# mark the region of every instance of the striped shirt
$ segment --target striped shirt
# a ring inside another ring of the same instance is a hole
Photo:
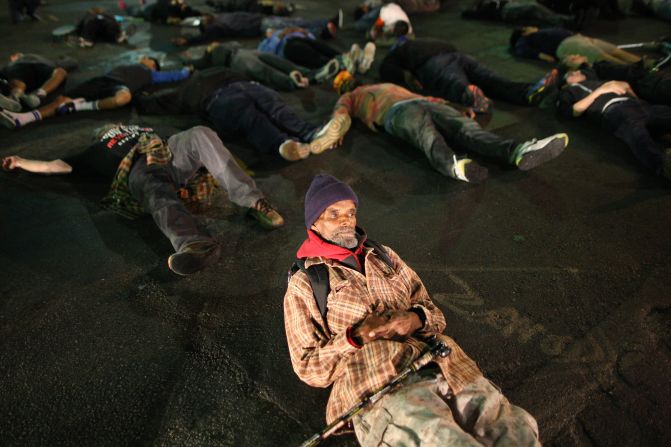
[[[314,387],[332,387],[326,413],[327,423],[332,421],[362,399],[382,387],[420,355],[426,347],[422,339],[430,335],[439,334],[447,327],[443,314],[433,303],[417,274],[405,264],[395,252],[385,247],[394,268],[392,269],[369,248],[365,249],[365,275],[338,262],[327,258],[307,258],[305,267],[321,262],[328,267],[330,290],[328,295],[326,321],[321,317],[309,280],[302,270],[291,276],[284,300],[285,327],[293,369],[302,381]],[[412,307],[421,309],[426,317],[424,327],[404,341],[378,340],[368,343],[359,349],[348,342],[346,334],[347,328],[361,321],[369,314],[387,311],[406,311]],[[457,393],[466,385],[482,375],[478,367],[451,338],[441,335],[440,339],[453,349],[448,358],[436,360],[453,392]]]
[[[384,124],[384,117],[393,105],[399,102],[409,100],[424,100],[424,101],[445,103],[444,99],[424,96],[410,92],[409,90],[395,84],[387,83],[379,83],[381,84],[363,85],[341,96],[334,108],[334,115],[345,113],[353,117],[360,118],[371,130],[376,130],[375,125],[382,127]]]

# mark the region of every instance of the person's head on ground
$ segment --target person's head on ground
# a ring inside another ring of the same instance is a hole
[[[565,83],[570,85],[571,84],[576,84],[585,81],[587,78],[585,74],[580,70],[574,70],[572,71],[568,71],[564,77]]]
[[[358,197],[350,187],[333,176],[326,174],[318,174],[313,180],[305,196],[305,224],[307,228],[315,232],[327,241],[339,246],[350,249],[355,248],[359,242],[356,233],[356,214],[359,203]]]
[[[140,64],[144,65],[153,71],[160,71],[161,67],[159,62],[157,58],[146,55],[142,55],[139,60]]]
[[[333,81],[333,89],[337,92],[339,96],[352,91],[359,86],[358,82],[350,72],[346,70],[341,70],[335,77]]]
[[[394,24],[393,28],[392,33],[394,37],[399,37],[407,35],[409,33],[410,27],[409,23],[407,21],[399,20]]]

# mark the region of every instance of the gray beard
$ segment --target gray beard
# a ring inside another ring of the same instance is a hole
[[[356,248],[359,243],[358,236],[357,238],[356,233],[343,233],[341,234],[335,234],[329,242],[339,246],[350,250]],[[354,234],[351,237],[350,234]]]

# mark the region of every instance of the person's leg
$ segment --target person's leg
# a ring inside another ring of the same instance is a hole
[[[432,447],[447,446],[472,447],[481,445],[457,424],[447,403],[444,396],[447,386],[444,379],[436,377],[437,372],[431,376],[429,371],[421,371],[410,376],[401,386],[381,399],[373,405],[354,416],[353,423],[357,439],[363,447],[394,446],[427,446]]]
[[[332,59],[341,53],[324,43],[306,38],[297,37],[288,40],[285,45],[284,50],[284,56],[290,61],[298,65],[312,69],[316,69],[325,65]]]
[[[526,26],[530,25],[539,26],[562,26],[573,22],[571,17],[559,14],[542,5],[535,3],[508,3],[501,8],[501,17],[504,22]]]
[[[290,76],[291,70],[286,72],[276,67],[281,64],[271,64],[265,61],[277,59],[276,60],[286,64],[290,67],[297,67],[287,60],[271,54],[260,53],[250,50],[238,51],[232,56],[230,68],[235,71],[246,74],[256,81],[274,88],[282,90],[292,90],[298,87]]]
[[[477,122],[464,116],[453,108],[443,104],[425,102],[425,106],[431,113],[433,121],[440,130],[448,143],[456,148],[494,158],[517,167],[521,170],[530,170],[555,158],[561,154],[568,144],[568,136],[564,133],[559,133],[539,140],[534,138],[519,144],[512,139],[502,137],[483,129]]]
[[[262,192],[257,188],[255,182],[238,165],[231,154],[214,131],[204,126],[197,126],[174,135],[168,139],[168,145],[173,153],[172,164],[178,174],[180,183],[184,183],[203,165],[224,189],[233,203],[245,207],[251,207],[263,196]]]
[[[457,394],[447,401],[456,422],[467,432],[473,435],[478,442],[484,445],[494,445],[502,447],[540,446],[537,423],[533,417],[523,409],[511,404],[493,384],[485,378],[481,377],[465,387]]]
[[[444,104],[424,102],[423,106],[430,114],[432,121],[437,127],[448,143],[462,150],[476,153],[508,163],[517,144],[513,139],[502,137],[483,129],[477,122],[465,116],[453,108]]]
[[[30,112],[16,113],[5,110],[0,111],[0,124],[11,129],[20,128],[25,126],[30,123],[46,119],[55,115],[60,106],[67,102],[71,101],[70,98],[64,96],[60,96],[50,103]]]
[[[131,194],[152,217],[161,231],[170,241],[177,253],[185,246],[198,241],[212,241],[211,236],[199,227],[193,215],[189,212],[176,194],[177,181],[175,172],[171,172],[170,165],[146,164],[146,157],[141,157],[133,163],[128,180]]]
[[[257,109],[262,111],[277,127],[283,130],[290,135],[297,138],[303,142],[309,142],[318,126],[308,122],[299,116],[291,109],[277,92],[261,85],[249,83],[246,87],[246,92],[249,97],[253,99],[256,105]]]
[[[478,86],[487,96],[520,105],[528,105],[527,92],[531,84],[527,82],[518,82],[507,79],[497,74],[474,58],[468,55],[462,54],[458,54],[458,63],[462,68],[469,80],[471,84]]]
[[[277,154],[280,145],[289,139],[289,135],[277,128],[267,115],[258,109],[253,99],[246,94],[244,88],[247,83],[236,83],[222,89],[207,110],[207,116],[219,134],[242,134],[261,154]]]
[[[487,170],[478,166],[475,162],[471,163],[473,170],[464,178],[460,178],[457,169],[457,157],[435,125],[430,112],[422,101],[412,101],[396,105],[390,110],[385,118],[384,128],[389,134],[397,137],[421,150],[435,169],[443,175],[458,179],[476,183],[485,180],[487,174]]]
[[[649,123],[657,124],[652,117],[652,110],[650,106],[638,101],[630,100],[625,103],[609,107],[603,117],[607,126],[614,134],[618,138],[625,142],[640,163],[653,172],[660,174],[663,159],[664,147],[653,138],[648,127]],[[663,125],[664,118],[658,122]],[[669,120],[667,115],[667,124]]]
[[[417,78],[428,94],[442,97],[450,101],[467,105],[472,105],[472,100],[469,104],[464,103],[465,95],[467,95],[468,87],[470,83],[468,78],[459,63],[460,57],[459,53],[443,53],[432,57],[417,69]]]

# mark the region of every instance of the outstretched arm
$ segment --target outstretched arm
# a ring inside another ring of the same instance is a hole
[[[20,169],[30,172],[50,175],[53,174],[68,174],[72,172],[72,167],[67,163],[60,159],[49,161],[35,160],[27,159],[14,155],[3,158],[2,165],[3,169],[9,171],[9,170]]]

